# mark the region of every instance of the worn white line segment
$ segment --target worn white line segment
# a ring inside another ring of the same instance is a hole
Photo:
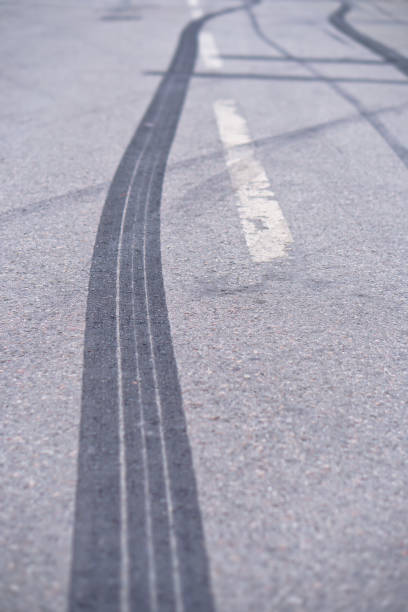
[[[250,137],[245,119],[241,117],[233,100],[220,100],[214,103],[214,109],[221,139],[225,148],[225,156],[232,183],[238,198],[237,205],[247,245],[252,259],[257,263],[267,262],[277,258],[287,256],[287,248],[293,240],[290,230],[278,202],[275,198],[264,168],[256,158],[253,144]]]
[[[201,18],[203,16],[203,12],[199,4],[199,0],[188,0],[188,3],[191,10],[192,17],[195,19]]]
[[[210,32],[204,31],[201,32],[199,37],[200,45],[200,55],[204,64],[206,68],[218,70],[222,68],[222,62],[220,58],[218,49],[213,35]]]
[[[221,60],[214,36],[209,32],[204,31],[199,34],[199,40],[200,56],[206,68],[213,70],[219,70],[222,66],[222,60]],[[197,19],[202,17],[204,13],[200,5],[199,0],[187,0],[193,18]]]

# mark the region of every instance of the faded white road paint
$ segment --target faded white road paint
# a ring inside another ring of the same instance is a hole
[[[200,33],[199,42],[200,40],[200,55],[205,66],[207,68],[214,70],[219,70],[222,66],[222,62],[220,58],[218,49],[215,40],[213,36],[210,32],[204,31]]]
[[[200,56],[206,68],[213,70],[218,70],[222,67],[222,63],[214,37],[210,32],[204,31],[199,34]],[[192,17],[195,19],[201,18],[204,14],[199,2],[199,0],[187,0],[191,11]]]
[[[203,12],[200,6],[199,1],[200,0],[188,0],[188,3],[191,10],[192,17],[195,19],[201,18],[203,16]]]
[[[275,198],[264,169],[256,158],[254,149],[245,119],[239,115],[235,102],[231,100],[220,100],[214,103],[215,114],[221,139],[225,148],[226,160],[232,183],[238,197],[238,209],[245,237],[251,257],[257,263],[268,262],[275,258],[287,256],[287,248],[293,241],[291,233],[278,202]]]

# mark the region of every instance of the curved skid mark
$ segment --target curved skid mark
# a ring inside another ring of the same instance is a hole
[[[214,608],[195,479],[169,325],[162,274],[160,246],[160,209],[162,186],[167,161],[196,59],[198,34],[205,21],[244,8],[240,6],[213,13],[189,23],[181,34],[175,55],[125,153],[114,176],[100,220],[91,267],[86,320],[78,473],[69,612],[131,612],[181,611],[213,612]]]
[[[358,99],[351,94],[339,84],[326,77],[312,63],[302,60],[291,54],[283,47],[275,42],[264,33],[252,9],[252,5],[248,2],[246,6],[248,15],[253,28],[260,38],[269,46],[277,51],[286,59],[296,62],[307,70],[311,74],[317,77],[356,109],[361,117],[367,121],[383,139],[406,167],[408,169],[408,151],[393,135],[375,113],[371,112],[362,105]]]
[[[391,64],[403,74],[408,77],[408,58],[401,54],[397,51],[361,32],[355,28],[345,19],[346,15],[350,12],[352,7],[348,2],[344,2],[336,11],[329,16],[329,20],[332,25],[345,35],[368,49]]]

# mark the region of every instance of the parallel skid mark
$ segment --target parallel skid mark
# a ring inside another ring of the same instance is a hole
[[[107,612],[188,612],[212,612],[214,608],[194,472],[168,318],[162,274],[160,243],[160,205],[165,168],[197,55],[198,37],[204,19],[191,22],[182,32],[175,55],[121,161],[110,188],[100,221],[92,261],[87,309],[77,493],[69,612]]]

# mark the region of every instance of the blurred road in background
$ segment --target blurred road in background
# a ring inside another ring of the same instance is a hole
[[[264,0],[260,2],[222,0],[34,0],[0,0],[0,11],[1,341],[2,415],[1,419],[0,612],[403,612],[408,610],[408,391],[408,2],[404,0]]]

